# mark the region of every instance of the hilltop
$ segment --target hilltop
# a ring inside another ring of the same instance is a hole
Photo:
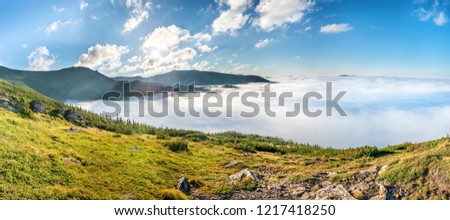
[[[82,67],[72,67],[54,71],[33,71],[15,70],[0,66],[0,78],[15,84],[29,87],[34,90],[51,98],[62,101],[71,100],[78,100],[82,101],[89,100],[98,100],[102,98],[104,93],[111,90],[123,92],[123,82],[126,81],[130,82],[131,90],[141,92],[146,95],[148,91],[158,92],[165,91],[172,91],[172,86],[177,83],[184,85],[188,85],[194,82],[198,85],[223,85],[253,83],[268,82],[270,81],[258,76],[250,76],[227,74],[214,72],[188,71],[174,71],[147,78],[137,77],[125,77],[111,78],[104,75],[97,71]]]
[[[42,95],[26,87],[14,85],[0,80],[0,174],[0,199],[450,199],[450,138],[444,138],[419,144],[406,143],[381,149],[366,146],[354,149],[340,150],[296,143],[275,138],[229,132],[214,134],[208,134],[192,131],[159,128],[132,122],[107,118],[70,106]]]
[[[179,83],[183,85],[188,85],[195,82],[195,85],[201,86],[220,85],[232,85],[236,84],[259,83],[269,83],[270,81],[262,77],[254,75],[238,75],[207,71],[187,70],[183,71],[178,69],[177,71],[173,71],[163,74],[161,74],[145,78],[140,76],[136,77],[117,77],[114,79],[121,81],[137,81],[155,83],[159,83],[165,85],[173,85]]]

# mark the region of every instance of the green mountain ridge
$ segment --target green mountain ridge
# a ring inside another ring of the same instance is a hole
[[[219,85],[236,84],[259,83],[269,83],[270,81],[259,76],[253,75],[240,75],[230,74],[208,71],[186,70],[177,70],[162,74],[161,74],[145,78],[140,76],[136,77],[117,77],[114,79],[121,81],[139,81],[144,82],[159,83],[165,85],[174,85],[178,83],[184,85],[188,85],[195,82],[195,85],[202,86]]]
[[[147,78],[141,78],[125,77],[112,79],[106,76],[97,71],[82,67],[72,67],[54,71],[33,71],[15,70],[0,66],[0,78],[19,85],[24,85],[54,99],[62,101],[71,100],[78,100],[82,101],[91,100],[98,100],[102,98],[105,92],[112,90],[122,92],[124,88],[124,81],[129,81],[131,90],[140,92],[146,95],[148,91],[160,92],[161,91],[172,91],[172,86],[178,82],[185,86],[194,82],[198,85],[206,83],[217,85],[240,84],[258,82],[270,82],[260,76],[248,76],[227,74],[211,72],[189,71],[176,71]]]
[[[352,149],[341,150],[295,143],[277,138],[228,132],[211,134],[192,131],[158,128],[128,121],[106,118],[65,104],[47,97],[28,88],[0,80],[0,199],[450,199],[450,141],[449,137],[422,143],[405,143],[381,149],[366,146]],[[55,113],[61,110],[69,110],[92,122],[93,127],[80,127]],[[30,111],[29,103],[37,99],[47,107],[43,114]],[[8,103],[20,103],[22,111],[17,114],[8,110]]]

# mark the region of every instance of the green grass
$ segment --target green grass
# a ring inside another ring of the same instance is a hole
[[[337,182],[353,173],[375,166],[388,165],[388,169],[377,178],[394,183],[419,183],[417,197],[421,198],[435,188],[445,186],[446,182],[429,182],[435,177],[450,178],[450,147],[448,138],[417,144],[407,143],[382,149],[367,146],[353,149],[341,150],[295,143],[277,138],[228,132],[215,134],[206,134],[194,131],[159,128],[132,122],[101,117],[95,114],[71,107],[43,96],[29,89],[0,81],[0,89],[25,104],[36,99],[45,103],[48,110],[73,108],[94,121],[94,128],[84,128],[78,132],[68,132],[67,129],[74,126],[60,117],[49,114],[38,114],[29,112],[19,115],[0,108],[0,199],[119,199],[125,197],[139,199],[187,199],[173,190],[181,177],[187,177],[197,192],[201,194],[219,193],[228,194],[236,190],[252,190],[260,184],[249,179],[233,185],[227,181],[228,176],[237,172],[246,167],[255,170],[261,167],[277,171],[277,175],[266,177],[266,181],[282,181],[286,179],[300,183],[312,177],[315,173],[332,171],[339,173],[330,179]],[[240,165],[232,168],[224,168],[222,165],[232,160],[238,160]]]

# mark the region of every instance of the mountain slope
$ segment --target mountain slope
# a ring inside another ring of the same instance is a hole
[[[115,87],[117,83],[116,81],[105,76],[96,71],[80,67],[75,67],[53,71],[30,71],[14,70],[4,67],[0,67],[0,77],[8,81],[25,85],[41,93],[58,100],[66,100],[70,99],[77,100],[91,100],[100,99],[105,91],[110,90]]]
[[[162,74],[157,75],[146,78],[138,77],[118,77],[114,79],[119,80],[137,81],[157,83],[170,86],[179,83],[183,85],[188,85],[194,82],[197,86],[218,85],[236,84],[257,83],[266,83],[270,82],[270,81],[259,76],[251,75],[238,75],[221,73],[215,72],[211,72],[192,70],[186,71],[173,71],[168,73]]]
[[[187,198],[175,189],[178,179],[187,176],[192,190],[186,193],[188,198],[197,199],[400,199],[450,199],[450,141],[448,137],[418,144],[406,143],[382,149],[367,147],[346,150],[328,149],[299,144],[275,138],[229,132],[213,134],[159,128],[103,118],[92,113],[85,113],[84,117],[91,117],[94,127],[88,128],[77,127],[59,116],[29,112],[17,114],[0,107],[0,199],[158,199]],[[41,100],[47,107],[47,113],[59,109],[76,109],[25,88],[0,80],[0,93],[9,99],[20,101],[24,108],[33,100]],[[7,98],[0,98],[1,103]],[[246,178],[239,178],[249,173]]]

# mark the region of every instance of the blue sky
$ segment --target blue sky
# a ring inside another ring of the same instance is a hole
[[[269,76],[311,74],[356,74],[389,75],[450,76],[450,29],[449,16],[450,2],[446,0],[405,0],[387,1],[327,0],[315,1],[293,0],[188,0],[87,0],[59,1],[53,0],[27,1],[1,0],[0,5],[0,65],[21,69],[42,70],[57,69],[75,65],[89,67],[110,76],[125,75],[140,75],[147,76],[176,69],[196,69]]]

